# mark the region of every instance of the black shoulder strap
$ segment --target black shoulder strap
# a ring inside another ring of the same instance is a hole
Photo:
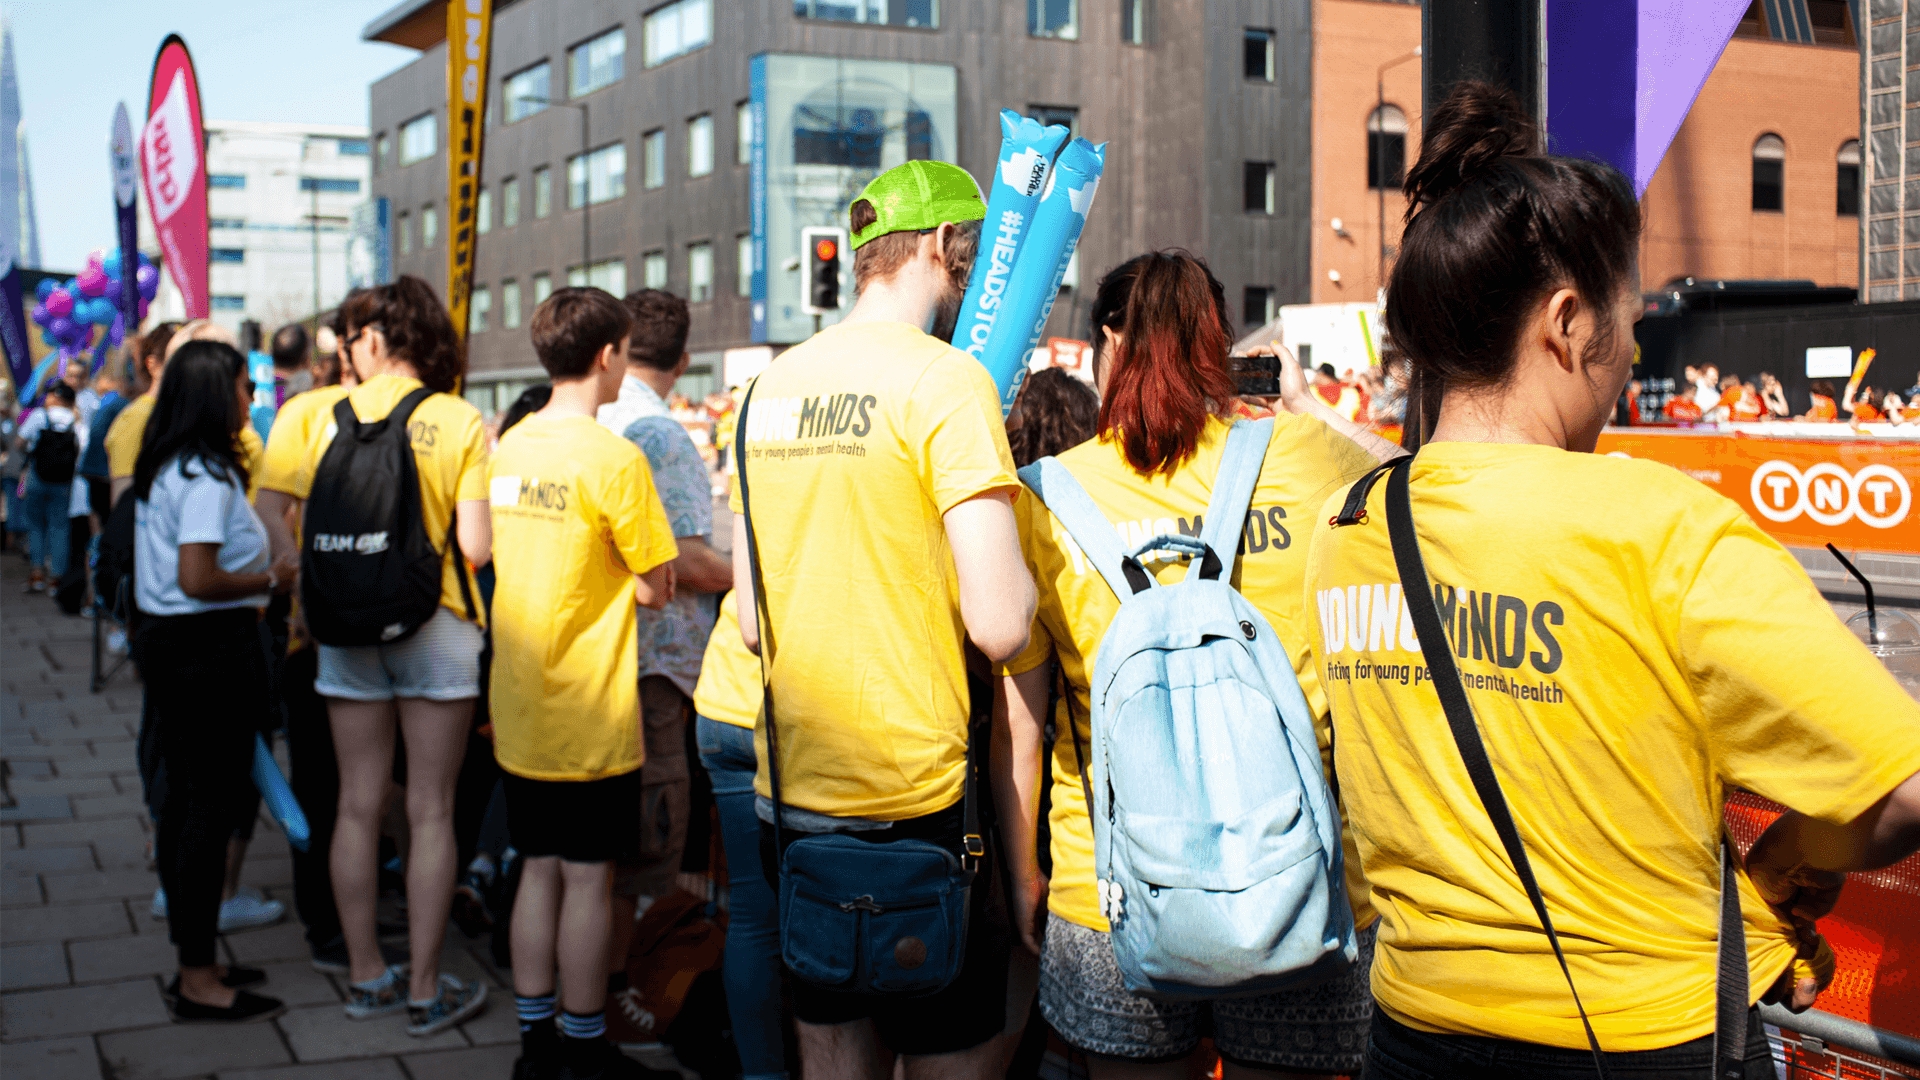
[[[1330,525],[1336,527],[1365,523],[1368,519],[1367,503],[1374,486],[1393,467],[1395,462],[1390,461],[1377,466],[1364,475],[1352,485],[1341,511],[1330,521]]]

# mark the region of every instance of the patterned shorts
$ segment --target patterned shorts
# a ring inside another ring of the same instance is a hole
[[[1146,1061],[1179,1059],[1192,1051],[1209,1028],[1221,1057],[1250,1067],[1356,1075],[1361,1069],[1372,1011],[1370,976],[1376,928],[1358,931],[1359,960],[1348,974],[1313,987],[1253,997],[1225,998],[1207,1002],[1172,1002],[1135,995],[1127,990],[1113,955],[1110,935],[1054,917],[1047,924],[1038,997],[1043,1016],[1067,1043],[1095,1055]]]

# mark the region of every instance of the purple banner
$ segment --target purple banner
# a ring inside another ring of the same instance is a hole
[[[123,102],[115,109],[110,145],[121,274],[119,304],[124,336],[137,336],[140,323],[140,293],[136,285],[138,263],[137,244],[137,195],[136,150],[129,114]]]
[[[31,378],[33,366],[29,348],[22,302],[22,291],[19,268],[16,264],[15,251],[0,243],[0,346],[4,347],[9,370],[16,391],[23,390]]]

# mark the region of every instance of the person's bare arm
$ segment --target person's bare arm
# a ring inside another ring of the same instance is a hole
[[[1286,348],[1277,341],[1266,347],[1252,350],[1252,355],[1274,355],[1281,359],[1279,375],[1280,391],[1279,406],[1289,413],[1312,416],[1356,444],[1382,463],[1407,454],[1404,449],[1338,413],[1311,389],[1300,365]]]
[[[732,564],[718,553],[703,536],[676,537],[679,555],[674,562],[677,587],[700,593],[723,593],[733,586],[734,572]]]
[[[737,584],[734,596],[742,640],[746,647],[757,656],[760,651],[760,635],[758,623],[758,602],[750,559],[746,524],[744,515],[736,513],[733,517],[733,534],[732,555],[734,578]]]
[[[947,510],[943,518],[957,574],[962,621],[971,640],[992,663],[1001,663],[1018,654],[1026,645],[1036,604],[1036,590],[1022,555],[1010,493],[998,489],[966,500]]]
[[[218,566],[219,543],[187,543],[179,546],[178,578],[182,593],[190,598],[208,603],[241,599],[269,591],[284,593],[291,589],[298,562],[290,556],[276,557],[269,573],[229,573]]]
[[[457,518],[456,533],[461,551],[472,566],[477,569],[488,564],[491,558],[491,526],[490,503],[485,499],[460,501],[457,505]]]
[[[255,508],[267,533],[273,558],[278,559],[290,554],[297,558],[297,544],[288,523],[290,513],[299,511],[301,501],[286,493],[269,489],[261,488],[255,496]]]
[[[1022,945],[1036,956],[1040,954],[1041,926],[1049,882],[1040,870],[1037,848],[1037,825],[1041,788],[1045,781],[1042,747],[1050,665],[1043,665],[1031,671],[997,680],[993,714],[995,728],[990,749],[994,800],[1002,826],[1000,834],[1007,846],[1007,865],[1013,882],[1014,926]]]
[[[130,475],[122,477],[114,477],[110,479],[110,504],[117,504],[122,494],[132,486],[133,479]]]
[[[655,567],[643,574],[635,575],[636,585],[636,604],[657,611],[662,609],[672,600],[675,590],[675,576],[672,561]]]

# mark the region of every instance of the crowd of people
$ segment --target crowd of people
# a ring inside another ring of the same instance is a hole
[[[1702,366],[1686,365],[1680,390],[1667,399],[1657,415],[1643,414],[1640,404],[1643,388],[1638,379],[1629,383],[1626,393],[1628,416],[1632,423],[1656,422],[1660,419],[1684,423],[1786,421],[1823,423],[1840,421],[1843,411],[1856,429],[1863,423],[1882,422],[1898,426],[1920,421],[1920,384],[1902,392],[1884,391],[1864,382],[1848,395],[1836,391],[1830,379],[1812,379],[1808,384],[1809,408],[1798,415],[1790,407],[1783,384],[1772,372],[1763,372],[1753,381],[1736,374],[1721,375],[1716,364]]]
[[[1632,372],[1640,216],[1627,181],[1608,165],[1550,156],[1510,96],[1468,84],[1428,117],[1384,317],[1407,377],[1357,385],[1282,362],[1279,396],[1247,401],[1232,376],[1226,294],[1201,258],[1181,250],[1139,254],[1101,277],[1091,304],[1094,386],[1056,369],[1033,374],[1006,419],[987,371],[947,343],[986,213],[973,178],[943,162],[913,161],[879,175],[848,209],[858,299],[846,318],[787,351],[717,415],[710,449],[690,436],[672,390],[687,366],[688,306],[663,290],[558,289],[532,313],[529,345],[548,377],[490,425],[461,395],[463,346],[433,289],[411,276],[347,296],[309,367],[305,331],[275,335],[276,403],[264,426],[245,356],[210,322],[159,326],[135,343],[129,380],[56,381],[16,435],[26,449],[18,514],[41,589],[71,570],[69,519],[97,521],[101,567],[126,533],[132,648],[145,688],[140,751],[164,913],[179,962],[166,1004],[179,1022],[246,1023],[280,1014],[263,971],[219,963],[215,937],[283,914],[239,879],[260,796],[247,781],[263,739],[283,732],[291,786],[310,824],[292,895],[316,968],[344,979],[347,1016],[431,1036],[487,1008],[487,986],[439,969],[449,922],[512,872],[495,926],[523,1041],[514,1080],[668,1076],[619,1052],[646,1018],[631,965],[637,919],[676,894],[725,903],[724,997],[740,1074],[749,1079],[1031,1076],[1036,1032],[1056,1034],[1097,1078],[1189,1077],[1218,1057],[1225,1076],[1514,1077],[1703,1077],[1715,1064],[1722,889],[1738,896],[1747,996],[1807,1008],[1834,969],[1816,928],[1849,871],[1889,865],[1920,848],[1920,707],[1843,627],[1791,557],[1733,505],[1667,467],[1591,454]],[[1227,942],[1255,886],[1299,901],[1263,914],[1312,946],[1312,978],[1276,964],[1277,941]],[[1252,797],[1283,762],[1235,760],[1234,736],[1291,716],[1302,786],[1284,798]],[[1788,806],[1737,867],[1723,861],[1722,798],[1738,786]],[[1776,381],[1754,389],[1696,372],[1729,413],[1785,407]],[[1761,1024],[1751,1021],[1719,1076],[1773,1077]],[[713,454],[732,463],[724,541],[715,539]],[[1243,614],[1219,627],[1191,616],[1222,587]],[[1158,635],[1121,663],[1108,639],[1120,622]],[[1266,667],[1216,659],[1241,638]],[[404,896],[405,927],[382,924],[390,894]],[[1188,723],[1230,742],[1181,745]],[[1141,966],[1179,945],[1186,968]]]

